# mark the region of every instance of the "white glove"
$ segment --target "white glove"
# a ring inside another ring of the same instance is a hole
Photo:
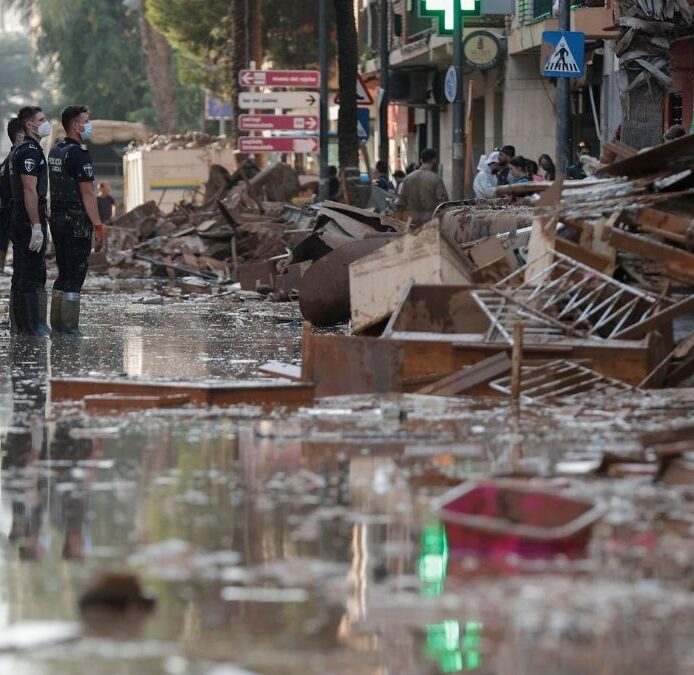
[[[30,250],[37,253],[40,252],[44,241],[44,237],[42,232],[42,228],[41,224],[32,224],[32,230],[31,239],[29,245]]]

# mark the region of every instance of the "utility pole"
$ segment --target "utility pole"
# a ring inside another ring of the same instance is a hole
[[[328,160],[328,129],[329,125],[328,110],[329,84],[329,56],[327,4],[329,0],[319,0],[319,35],[320,57],[320,133],[319,137],[320,143],[320,169],[319,200],[326,200],[329,193]]]
[[[570,97],[570,78],[560,77],[557,82],[556,93],[556,113],[557,117],[556,136],[556,160],[557,173],[565,175],[570,162],[570,154],[572,142],[571,134],[570,117],[571,102]],[[558,22],[560,31],[570,31],[570,0],[559,0],[559,8]]]
[[[389,155],[388,121],[389,101],[389,15],[389,5],[388,0],[380,0],[380,46],[381,86],[381,99],[379,109],[379,159],[388,163]]]
[[[465,146],[465,108],[463,78],[463,48],[462,44],[464,23],[461,4],[461,0],[453,0],[454,23],[453,42],[453,64],[456,73],[457,87],[457,95],[453,104],[452,137],[452,191],[451,196],[453,200],[460,200],[464,198]]]

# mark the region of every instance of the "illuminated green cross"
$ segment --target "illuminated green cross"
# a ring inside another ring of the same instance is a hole
[[[419,15],[423,18],[434,18],[438,19],[439,29],[439,34],[446,35],[452,34],[454,29],[454,4],[455,0],[419,0]],[[459,0],[461,5],[463,16],[480,16],[481,11],[480,0]]]

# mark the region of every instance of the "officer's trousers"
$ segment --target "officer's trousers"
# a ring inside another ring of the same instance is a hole
[[[4,209],[0,209],[0,252],[7,252],[10,239],[10,215],[8,211]]]
[[[12,293],[24,294],[38,292],[45,287],[47,276],[45,257],[48,230],[46,220],[42,217],[42,231],[45,238],[40,252],[34,252],[29,249],[29,245],[31,238],[32,228],[30,222],[23,220],[12,220],[10,230],[10,235],[13,246],[13,264]]]
[[[70,293],[80,293],[88,272],[88,259],[91,253],[93,228],[85,211],[55,209],[51,217],[51,232],[55,248],[58,271],[58,276],[52,289]]]

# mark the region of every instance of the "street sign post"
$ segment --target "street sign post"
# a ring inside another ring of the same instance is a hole
[[[314,153],[318,152],[320,146],[318,137],[256,137],[240,137],[238,140],[238,150],[243,153],[285,152],[290,153]]]
[[[239,84],[244,87],[295,87],[318,88],[321,80],[319,71],[311,70],[241,70],[239,73]]]
[[[293,91],[291,92],[280,92],[264,93],[244,92],[239,94],[238,101],[239,108],[246,109],[311,109],[319,107],[319,97],[316,92],[306,91]]]
[[[558,31],[544,31],[542,38],[542,52],[541,71],[543,76],[563,78],[578,78],[583,76],[585,65],[585,34],[580,32]]]
[[[238,122],[240,131],[307,131],[314,132],[318,130],[320,122],[318,115],[267,115],[263,114],[259,115],[246,114],[239,116]]]

